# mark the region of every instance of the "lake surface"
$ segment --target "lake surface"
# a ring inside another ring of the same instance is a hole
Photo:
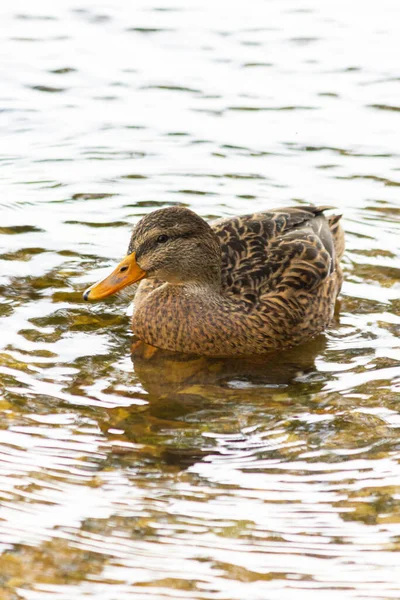
[[[1,4],[0,285],[0,592],[1,600],[168,599],[207,600],[384,599],[400,597],[400,136],[399,1],[363,2],[300,0],[229,2],[169,0],[24,2]],[[277,357],[252,361],[225,361],[130,353],[129,297],[117,297],[100,304],[84,304],[81,292],[125,255],[133,223],[156,207],[187,205],[207,219],[308,202],[330,205],[342,214],[346,232],[345,281],[333,328],[310,343]]]

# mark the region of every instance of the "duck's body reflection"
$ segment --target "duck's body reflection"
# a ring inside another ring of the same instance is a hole
[[[237,389],[242,394],[245,389],[263,388],[267,389],[285,387],[315,370],[315,357],[326,347],[326,337],[321,335],[310,342],[286,351],[259,357],[212,358],[159,350],[136,339],[132,345],[132,360],[135,372],[145,389],[152,395],[156,396],[174,393],[180,393],[195,386],[207,395],[207,389],[216,391],[219,387],[226,396],[227,390],[234,393]]]
[[[193,356],[156,349],[138,340],[133,341],[131,356],[134,372],[147,394],[147,404],[107,409],[108,419],[104,425],[107,429],[117,429],[125,432],[116,436],[119,440],[137,445],[133,457],[130,450],[116,447],[115,451],[122,461],[134,462],[156,458],[179,469],[184,469],[209,455],[219,454],[218,446],[213,441],[213,436],[239,434],[246,426],[273,432],[278,423],[286,421],[288,412],[299,409],[309,396],[306,391],[309,383],[315,393],[315,386],[323,386],[323,381],[314,382],[314,376],[323,380],[315,365],[315,359],[326,347],[326,337],[322,335],[309,342],[285,352],[262,357],[232,358],[216,358]]]

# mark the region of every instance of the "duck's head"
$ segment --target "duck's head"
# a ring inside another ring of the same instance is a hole
[[[126,287],[146,278],[155,278],[173,284],[183,284],[190,283],[216,286],[220,286],[221,256],[220,245],[217,237],[209,225],[200,217],[190,210],[182,207],[172,207],[154,211],[141,219],[134,228],[129,245],[127,255],[108,277],[87,289],[84,294],[84,300],[97,300],[105,298]]]

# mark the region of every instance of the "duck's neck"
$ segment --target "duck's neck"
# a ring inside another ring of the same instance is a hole
[[[197,290],[201,290],[207,293],[207,292],[212,293],[217,295],[221,293],[221,270],[220,265],[211,265],[208,270],[202,273],[201,277],[197,277],[191,281],[187,281],[181,284],[181,288]]]
[[[207,290],[216,294],[221,292],[221,256],[219,246],[218,253],[206,247],[201,259],[201,265],[192,259],[185,264],[185,268],[177,272],[162,272],[160,279],[164,281],[168,287],[167,289],[172,293],[178,292],[179,293],[183,290],[190,289]]]

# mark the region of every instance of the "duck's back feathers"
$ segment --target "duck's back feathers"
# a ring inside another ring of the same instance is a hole
[[[222,288],[226,295],[242,296],[246,304],[253,304],[272,291],[299,290],[311,291],[317,287],[333,272],[338,269],[338,253],[331,230],[331,220],[335,231],[339,231],[338,221],[340,217],[333,217],[329,222],[322,213],[327,207],[306,206],[297,208],[280,209],[216,221],[212,225],[221,243],[222,259]]]

